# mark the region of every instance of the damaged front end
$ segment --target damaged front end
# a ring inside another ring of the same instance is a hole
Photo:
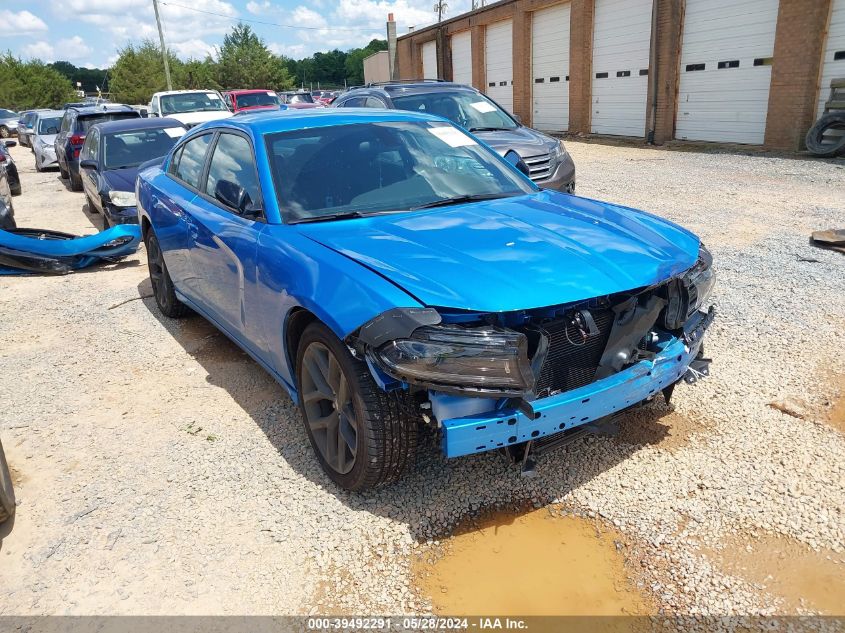
[[[714,282],[711,254],[702,245],[696,265],[682,274],[655,285],[570,304],[526,311],[493,314],[428,308],[391,310],[364,325],[346,342],[365,361],[383,390],[405,390],[424,420],[442,429],[443,452],[449,457],[520,446],[530,442],[553,442],[579,428],[651,399],[661,391],[668,400],[677,381],[693,382],[706,374],[709,361],[702,356],[702,337],[714,318],[714,308],[705,306]]]

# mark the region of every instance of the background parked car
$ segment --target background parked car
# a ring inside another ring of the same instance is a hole
[[[17,134],[17,125],[20,117],[19,113],[9,110],[0,108],[0,138],[9,138],[13,133]]]
[[[149,108],[149,117],[170,117],[178,120],[189,128],[204,122],[228,117],[232,115],[227,107],[221,94],[215,90],[181,90],[154,93]]]
[[[306,92],[289,91],[291,92],[278,92],[277,94],[282,104],[284,104],[291,108],[298,109],[305,109],[323,107],[322,104],[315,102],[311,94]]]
[[[58,166],[55,147],[55,142],[64,114],[65,110],[46,110],[38,113],[34,126],[34,135],[32,139],[32,147],[35,157],[35,163],[36,171],[42,171],[46,168]]]
[[[333,100],[340,94],[336,91],[331,91],[323,90],[321,91],[314,91],[311,93],[314,100],[326,106],[330,105]]]
[[[79,155],[88,130],[95,124],[115,120],[132,118],[136,119],[141,118],[137,111],[126,105],[100,105],[96,106],[72,107],[65,110],[60,129],[55,141],[56,156],[62,178],[70,179],[71,188],[75,191],[82,191],[82,183],[79,173]]]
[[[163,158],[188,129],[180,122],[171,118],[141,118],[116,121],[94,125],[89,131],[80,154],[80,172],[89,210],[103,214],[103,230],[117,224],[138,223],[135,205],[135,181],[140,165],[156,158]]]
[[[17,135],[21,146],[27,147],[31,147],[31,138],[34,128],[34,123],[38,110],[28,110],[20,113],[20,118],[17,127]]]
[[[223,93],[227,106],[235,113],[243,111],[251,111],[265,109],[269,109],[274,110],[279,108],[281,101],[274,91],[268,90],[256,90],[234,90]]]
[[[11,195],[16,196],[21,194],[21,183],[16,165],[10,153],[7,148],[14,146],[18,143],[13,140],[0,140],[0,162],[5,164],[10,191]]]
[[[371,85],[350,90],[340,96],[333,102],[332,107],[368,107],[400,109],[437,115],[452,121],[476,135],[527,175],[539,186],[572,193],[575,188],[575,169],[573,161],[561,141],[522,125],[517,119],[494,102],[474,88],[449,82],[422,81],[414,83],[402,82]]]
[[[12,194],[9,185],[7,166],[7,161],[0,160],[0,229],[6,229],[15,228],[14,211],[12,200]]]

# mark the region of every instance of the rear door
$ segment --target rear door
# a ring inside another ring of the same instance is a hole
[[[99,169],[86,169],[80,168],[80,175],[85,193],[89,202],[95,205],[95,209],[89,209],[89,211],[102,211],[102,205],[99,193],[99,172],[103,169],[103,165],[101,164],[102,156],[99,156],[99,141],[100,137],[99,130],[93,128],[87,137],[80,152],[80,162],[84,160],[93,160],[98,161]]]
[[[252,144],[247,136],[235,131],[219,132],[213,147],[199,193],[191,206],[188,231],[191,265],[199,280],[200,302],[213,318],[257,351],[261,348],[254,312],[248,309],[255,299],[256,261],[258,237],[265,226],[261,209],[263,205]],[[229,205],[223,192],[227,183],[237,185],[249,196],[249,214]]]
[[[190,264],[188,232],[195,209],[194,204],[200,185],[200,180],[204,173],[207,153],[214,135],[210,132],[199,136],[195,136],[178,146],[166,168],[166,174],[158,178],[148,200],[144,200],[144,205],[151,218],[171,277],[177,289],[189,299],[196,302],[199,298],[199,280]]]

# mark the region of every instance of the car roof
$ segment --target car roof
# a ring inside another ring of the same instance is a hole
[[[210,89],[187,89],[167,91],[163,91],[154,93],[153,97],[158,96],[165,96],[182,94],[195,93],[215,93],[219,92],[215,89],[208,88]]]
[[[342,109],[322,108],[307,109],[267,110],[245,113],[233,117],[211,121],[196,127],[195,130],[217,129],[226,127],[238,129],[260,135],[318,127],[326,127],[338,125],[375,123],[380,122],[415,122],[430,121],[445,122],[440,118],[432,115],[402,110],[378,108],[346,108]]]
[[[398,96],[408,94],[418,94],[448,92],[462,92],[477,93],[478,91],[473,87],[467,85],[450,82],[436,81],[418,81],[414,82],[401,82],[370,84],[364,86],[351,89],[343,95],[366,91],[378,91],[386,93],[390,96]]]
[[[147,129],[159,129],[177,127],[185,128],[184,124],[173,118],[144,118],[138,117],[100,123],[94,125],[102,134]]]
[[[36,111],[39,117],[59,116],[57,117],[63,116],[65,111],[56,109],[54,110],[44,110]]]
[[[228,90],[225,94],[239,95],[246,94],[266,93],[271,92],[276,92],[269,89],[235,89],[233,90]]]
[[[137,112],[129,106],[124,104],[102,104],[95,106],[72,107],[67,110],[75,110],[79,116],[85,116],[108,113],[131,112]]]

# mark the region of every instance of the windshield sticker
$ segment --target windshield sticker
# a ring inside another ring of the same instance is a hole
[[[460,147],[464,146],[477,145],[477,143],[471,138],[456,128],[449,126],[428,127],[429,132],[437,137],[451,147]]]
[[[470,104],[470,106],[477,110],[478,112],[485,113],[493,112],[496,108],[491,103],[484,101],[478,101]]]
[[[219,100],[219,96],[213,93],[206,93],[206,95],[209,99],[214,100]]]
[[[164,128],[164,132],[171,138],[180,138],[185,132],[184,128],[176,127],[169,128]]]

